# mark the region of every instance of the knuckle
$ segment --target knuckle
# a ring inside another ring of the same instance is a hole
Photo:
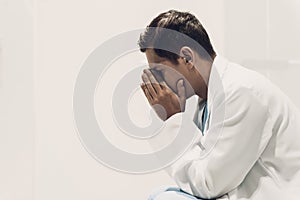
[[[155,96],[152,100],[153,103],[155,103],[159,102],[159,99],[156,97]]]
[[[165,91],[165,95],[169,97],[173,94],[172,93],[170,90],[166,89]]]
[[[161,93],[158,93],[157,98],[162,99],[164,97],[164,93],[163,92],[159,92]]]

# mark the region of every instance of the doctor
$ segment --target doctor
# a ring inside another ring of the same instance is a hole
[[[196,48],[177,38],[163,37],[163,32],[150,33],[146,31],[140,35],[139,43],[141,51],[145,52],[150,68],[145,70],[142,75],[143,82],[141,86],[147,99],[160,118],[165,121],[166,133],[177,133],[179,128],[185,128],[187,132],[192,132],[197,135],[197,139],[183,156],[166,170],[179,186],[177,187],[161,188],[150,195],[149,200],[210,199],[217,199],[244,200],[248,199],[263,200],[280,200],[284,199],[295,200],[300,198],[300,116],[296,108],[283,92],[261,75],[229,61],[215,53],[205,30],[196,17],[190,13],[171,10],[159,15],[150,23],[149,27],[160,27],[178,31],[190,37],[201,45],[209,56]],[[180,120],[184,114],[186,99],[196,94],[199,98],[194,118],[184,124],[180,124]],[[174,47],[176,54],[159,49],[149,48],[150,44],[160,43],[162,39]]]

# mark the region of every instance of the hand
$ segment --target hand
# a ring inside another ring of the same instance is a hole
[[[162,78],[159,83],[157,80],[149,69],[145,69],[142,75],[142,79],[144,83],[141,84],[141,87],[148,101],[159,117],[164,121],[173,115],[177,113],[182,112],[185,110],[186,97],[184,83],[183,79],[180,79],[177,83],[177,87],[178,95],[175,94],[167,85]]]

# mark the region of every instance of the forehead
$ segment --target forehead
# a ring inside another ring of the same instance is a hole
[[[160,63],[164,61],[166,61],[166,59],[162,58],[157,55],[153,49],[148,49],[145,51],[146,55],[146,56],[148,60],[148,62],[155,63]]]
[[[154,68],[157,69],[162,68],[166,68],[173,67],[174,64],[172,62],[165,58],[163,58],[157,55],[153,49],[147,49],[145,53],[146,53],[146,55],[148,62],[150,68]]]

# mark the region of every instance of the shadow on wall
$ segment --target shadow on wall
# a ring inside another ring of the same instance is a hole
[[[275,60],[246,60],[241,64],[248,68],[256,71],[262,74],[268,78],[282,90],[286,95],[290,97],[290,98],[299,109],[300,109],[300,95],[298,86],[299,84],[300,65],[300,61],[296,61],[290,60],[291,61]]]

